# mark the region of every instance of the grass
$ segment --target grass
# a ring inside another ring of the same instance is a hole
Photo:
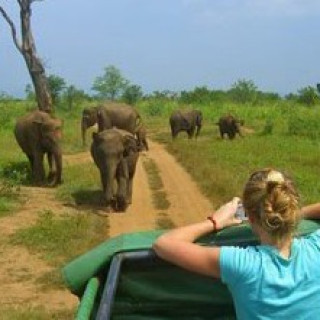
[[[261,167],[272,166],[288,172],[295,180],[302,197],[303,204],[319,201],[320,187],[320,106],[311,108],[292,105],[288,102],[259,105],[240,105],[221,103],[212,103],[208,105],[192,105],[202,110],[204,118],[203,128],[198,140],[188,140],[185,134],[180,134],[175,141],[171,141],[168,121],[170,113],[181,106],[175,102],[150,101],[144,100],[137,106],[144,120],[150,137],[164,144],[169,152],[173,154],[192,176],[206,196],[217,206],[236,195],[241,196],[242,187],[250,172]],[[57,218],[53,212],[44,210],[40,213],[36,224],[16,232],[9,240],[10,244],[24,246],[44,259],[53,267],[52,271],[34,280],[45,290],[63,287],[59,270],[61,265],[93,247],[108,237],[107,232],[109,227],[107,218],[95,215],[96,209],[101,203],[101,186],[98,169],[92,163],[64,163],[63,174],[64,183],[56,188],[58,200],[70,206],[79,209],[77,213],[66,212]],[[0,166],[0,218],[13,213],[20,206],[19,185],[30,185],[29,166],[26,158],[15,141],[13,131],[16,118],[26,113],[34,107],[32,103],[18,102],[0,102],[0,147],[1,151]],[[147,173],[155,207],[159,210],[156,219],[156,228],[165,229],[175,227],[169,215],[170,205],[156,164],[151,160],[143,163]],[[71,154],[83,151],[80,133],[80,122],[83,105],[80,105],[70,112],[58,110],[56,115],[64,120],[62,147],[64,154]],[[33,308],[26,304],[15,308],[0,306],[1,319],[72,319],[73,312],[49,312],[42,308]],[[229,111],[245,121],[245,127],[251,130],[243,139],[238,137],[234,141],[220,140],[216,123],[219,117]],[[87,131],[88,145],[90,145],[92,128]],[[20,270],[21,279],[29,275]]]
[[[40,254],[44,259],[54,266],[58,266],[65,262],[86,251],[105,240],[106,235],[105,231],[107,226],[107,219],[103,219],[91,214],[80,214],[76,215],[67,213],[57,219],[51,211],[45,210],[39,213],[37,224],[27,228],[18,230],[10,239],[10,243],[14,245],[22,245],[27,247],[31,252]]]
[[[19,204],[18,199],[19,201],[19,187],[14,185],[11,183],[7,181],[3,181],[0,185],[0,218],[11,214],[18,205]]]
[[[154,161],[150,159],[143,161],[143,165],[148,175],[148,180],[150,188],[152,192],[153,203],[156,209],[162,210],[166,210],[170,207],[170,203],[167,199],[167,197],[166,193],[163,189],[163,183],[160,174],[156,165]]]
[[[155,162],[151,159],[143,160],[143,165],[147,173],[148,177],[149,186],[152,191],[152,200],[154,205],[156,209],[163,210],[168,210],[170,207],[170,202],[168,201],[166,192],[163,189],[164,186],[158,169]],[[174,223],[170,217],[167,212],[162,211],[157,214],[156,221],[156,229],[170,229],[175,227]]]
[[[23,307],[17,305],[16,307],[10,307],[12,308],[4,307],[0,307],[1,313],[1,320],[31,320],[29,319],[36,320],[59,320],[74,319],[74,311],[59,311],[51,312],[47,311],[43,306],[43,308],[37,307],[31,307],[27,308]]]

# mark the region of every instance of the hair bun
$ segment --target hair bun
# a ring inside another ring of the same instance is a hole
[[[280,183],[285,181],[285,179],[282,173],[278,171],[273,170],[269,172],[266,180],[268,182],[273,182]]]

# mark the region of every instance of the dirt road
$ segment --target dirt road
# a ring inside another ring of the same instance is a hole
[[[5,294],[0,294],[0,305],[20,305],[37,306],[41,305],[52,310],[74,308],[79,301],[66,290],[52,290],[48,292],[41,292],[35,280],[52,269],[38,257],[29,253],[25,248],[18,246],[14,247],[3,244],[5,238],[19,229],[34,224],[37,216],[36,212],[46,209],[59,214],[66,209],[63,204],[55,199],[55,189],[28,187],[22,187],[22,192],[27,200],[21,209],[13,215],[0,219],[0,227],[1,231],[0,240],[0,291]],[[170,204],[165,213],[176,226],[198,221],[204,217],[212,208],[210,202],[202,196],[196,185],[189,176],[175,160],[172,156],[168,154],[163,146],[150,140],[150,150],[141,154],[138,164],[134,184],[132,204],[125,213],[109,213],[108,217],[110,226],[109,235],[113,236],[127,232],[147,230],[153,230],[156,226],[156,221],[159,210],[154,207],[152,199],[152,192],[149,187],[147,174],[143,165],[143,161],[153,160],[159,171],[167,198]],[[64,166],[71,166],[75,163],[92,161],[89,152],[64,157]],[[101,215],[101,219],[106,218]]]

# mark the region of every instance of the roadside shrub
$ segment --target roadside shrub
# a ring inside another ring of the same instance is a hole
[[[319,139],[320,137],[319,119],[311,115],[307,116],[297,115],[293,117],[291,117],[288,121],[288,134],[294,136],[301,136],[306,137],[312,139]]]
[[[27,162],[23,161],[24,162],[10,162],[7,164],[2,168],[0,168],[0,177],[2,177],[14,184],[18,185],[19,184],[29,184],[31,181],[31,173],[29,168],[29,164]]]
[[[261,133],[261,135],[271,135],[273,132],[274,127],[274,123],[271,119],[267,119],[263,129]]]
[[[154,117],[159,116],[161,116],[163,112],[163,106],[160,102],[156,101],[153,101],[148,107],[146,110],[147,111],[147,115]]]

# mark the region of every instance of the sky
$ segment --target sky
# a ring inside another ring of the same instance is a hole
[[[320,80],[320,0],[45,0],[34,2],[32,6],[32,29],[38,54],[45,64],[46,73],[61,76],[67,83],[92,94],[91,88],[95,78],[102,75],[105,67],[112,65],[119,69],[122,75],[132,83],[140,86],[145,93],[156,91],[169,90],[178,92],[204,86],[213,89],[227,90],[237,81],[241,79],[252,80],[260,90],[276,92],[282,95],[293,93],[306,86],[315,86]],[[0,91],[18,97],[24,97],[26,84],[31,83],[30,77],[22,56],[14,46],[8,25],[0,14]],[[0,0],[0,6],[4,7],[20,31],[19,10],[16,0]]]

